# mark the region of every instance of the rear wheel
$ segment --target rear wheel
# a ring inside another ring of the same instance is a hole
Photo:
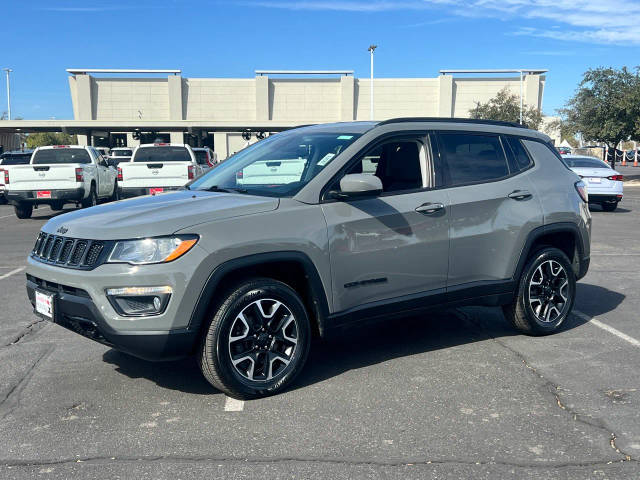
[[[601,204],[603,210],[607,212],[612,212],[616,210],[617,206],[617,202],[612,202],[610,203],[605,203]]]
[[[33,206],[29,204],[19,204],[14,206],[15,213],[18,219],[26,219],[31,218],[33,210]]]
[[[571,263],[565,254],[557,248],[550,247],[538,251],[528,262],[523,271],[519,284],[517,296],[512,304],[503,307],[505,317],[520,331],[529,335],[544,335],[552,333],[557,330],[567,317],[572,309],[575,298],[576,286],[576,279]]]
[[[111,195],[110,201],[116,201],[120,200],[120,198],[117,181],[114,184],[112,196]]]
[[[83,199],[81,202],[82,208],[88,208],[97,205],[97,195],[95,190],[95,186],[93,183],[91,186],[90,192],[87,198]]]
[[[286,284],[271,279],[259,278],[245,282],[230,290],[212,318],[206,331],[200,348],[199,363],[204,376],[211,384],[231,397],[245,399],[261,397],[281,392],[289,385],[302,369],[308,355],[311,333],[308,315],[298,294]]]

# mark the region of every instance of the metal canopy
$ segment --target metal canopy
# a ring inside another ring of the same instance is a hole
[[[500,74],[507,73],[515,73],[538,74],[547,73],[549,69],[529,69],[521,68],[519,69],[444,69],[439,71],[440,74],[491,74],[496,73]]]
[[[134,74],[142,73],[145,74],[157,74],[161,73],[180,74],[182,70],[178,69],[111,69],[89,68],[81,68],[75,69],[71,68],[65,70],[71,74],[102,73]]]
[[[355,71],[351,70],[255,70],[256,75],[278,74],[287,75],[353,75]]]

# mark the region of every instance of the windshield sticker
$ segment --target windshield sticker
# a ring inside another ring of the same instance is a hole
[[[353,135],[342,135],[337,137],[338,140],[351,140],[353,137]]]
[[[331,160],[332,160],[335,155],[334,153],[328,153],[328,154],[318,161],[317,165],[320,166],[324,166]]]

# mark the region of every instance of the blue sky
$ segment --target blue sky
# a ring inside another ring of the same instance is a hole
[[[203,0],[98,0],[23,0],[4,3],[0,55],[0,67],[12,67],[12,114],[28,119],[73,118],[66,68],[181,68],[185,77],[253,77],[255,69],[354,69],[357,77],[369,76],[368,45],[376,43],[376,77],[435,77],[442,68],[549,68],[543,111],[550,115],[570,97],[586,68],[598,66],[634,66],[640,63],[640,0],[308,0],[249,0],[245,1]],[[0,111],[6,110],[6,86],[3,77],[0,83]]]

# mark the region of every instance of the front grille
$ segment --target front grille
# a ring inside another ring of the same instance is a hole
[[[104,262],[107,251],[105,248],[110,242],[96,240],[78,239],[40,232],[34,246],[31,255],[35,260],[68,268],[82,269],[87,270],[92,269]]]

